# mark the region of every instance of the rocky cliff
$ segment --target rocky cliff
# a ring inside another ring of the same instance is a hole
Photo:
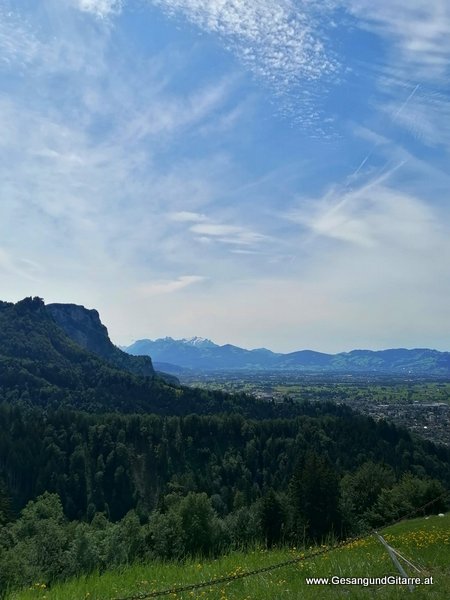
[[[111,342],[106,326],[102,324],[98,312],[93,309],[88,309],[83,306],[74,304],[55,304],[46,304],[46,309],[54,320],[72,340],[83,348],[104,359],[116,367],[138,375],[151,376],[156,375],[150,356],[132,356],[122,351]]]

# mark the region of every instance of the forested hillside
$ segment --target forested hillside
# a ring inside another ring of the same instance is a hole
[[[168,384],[158,375],[145,376],[130,373],[130,361],[137,360],[119,351],[110,353],[109,360],[83,348],[72,340],[56,322],[40,298],[27,298],[15,304],[0,302],[0,400],[28,406],[57,407],[64,405],[92,412],[150,412],[162,414],[188,414],[193,412],[204,414],[238,410],[251,416],[270,416],[274,414],[269,405],[257,402],[250,397],[234,397],[218,392],[205,392]],[[121,365],[119,353],[125,358]]]
[[[243,548],[258,544],[268,548],[278,544],[319,542],[329,535],[340,538],[405,514],[440,495],[450,484],[450,450],[411,436],[406,430],[359,415],[346,406],[323,402],[263,402],[248,396],[205,391],[169,385],[156,376],[140,376],[116,367],[71,340],[53,318],[40,298],[28,298],[16,304],[0,304],[0,590],[41,581],[47,585],[70,576],[146,558],[180,559],[194,555],[217,555],[233,548]],[[444,498],[432,508],[446,509]]]
[[[0,475],[10,494],[14,511],[21,509],[27,501],[46,491],[59,493],[66,514],[73,519],[91,519],[96,512],[104,512],[114,520],[120,519],[131,509],[137,509],[142,516],[163,505],[166,494],[184,495],[190,492],[205,492],[212,500],[219,514],[227,514],[236,508],[254,503],[271,489],[285,493],[293,474],[308,452],[314,452],[325,461],[337,481],[346,473],[369,461],[386,465],[396,477],[407,471],[419,476],[436,477],[444,483],[450,483],[449,463],[450,451],[413,438],[404,430],[354,414],[344,407],[305,404],[298,408],[305,414],[294,419],[248,420],[238,415],[169,417],[150,415],[90,415],[64,410],[25,409],[6,405],[0,407]]]
[[[0,585],[31,585],[34,581],[51,582],[75,575],[147,558],[179,559],[191,555],[216,555],[235,548],[318,542],[330,534],[339,538],[397,518],[441,495],[449,482],[449,450],[412,439],[406,431],[353,414],[345,408],[304,405],[304,416],[288,420],[249,420],[237,415],[170,417],[151,415],[91,415],[64,410],[48,411],[6,405],[0,406]],[[429,510],[446,510],[444,497]]]

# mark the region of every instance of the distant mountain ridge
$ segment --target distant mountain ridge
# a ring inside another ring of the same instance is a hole
[[[265,368],[267,363],[271,364],[272,358],[278,355],[266,349],[246,350],[230,344],[221,346],[205,339],[203,343],[192,343],[192,340],[198,340],[203,338],[193,338],[176,340],[170,337],[165,337],[154,341],[146,339],[137,341],[124,350],[133,355],[149,355],[156,363],[166,363],[188,369],[213,370],[251,368]]]
[[[215,414],[236,413],[253,418],[271,418],[284,415],[297,416],[302,411],[291,405],[275,406],[244,394],[229,394],[219,391],[200,390],[179,385],[176,377],[152,371],[151,375],[144,376],[140,368],[148,369],[152,364],[149,357],[135,357],[124,353],[109,340],[106,327],[102,325],[97,311],[70,304],[46,306],[40,297],[28,297],[16,303],[0,301],[0,403],[16,404],[22,407],[68,408],[90,412],[150,413],[164,415]]]
[[[133,355],[149,355],[155,363],[165,363],[172,366],[171,372],[176,372],[176,366],[194,371],[245,370],[283,370],[319,372],[360,373],[366,372],[393,374],[434,375],[450,375],[450,352],[442,352],[431,349],[408,349],[402,348],[373,351],[360,349],[334,354],[330,354],[307,350],[302,350],[285,354],[273,352],[265,348],[250,350],[227,344],[221,346],[203,338],[177,339],[166,337],[155,340],[145,339],[137,341],[123,349]],[[192,340],[203,340],[200,343]]]
[[[183,338],[181,341],[186,344],[199,348],[199,347],[204,348],[218,347],[218,345],[213,342],[209,339],[196,336],[189,338]],[[168,338],[169,340],[172,338]]]

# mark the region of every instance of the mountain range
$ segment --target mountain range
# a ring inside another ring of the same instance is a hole
[[[442,352],[431,349],[407,349],[401,348],[375,351],[369,350],[356,350],[334,354],[330,354],[307,350],[301,350],[285,354],[273,352],[265,348],[249,350],[229,344],[219,345],[208,339],[198,337],[177,339],[166,337],[155,340],[141,339],[122,349],[132,355],[150,355],[156,367],[172,373],[182,374],[183,370],[188,369],[194,372],[233,370],[275,370],[329,373],[373,373],[445,376],[450,374],[450,352]]]
[[[101,322],[97,311],[73,304],[45,304],[40,298],[27,298],[15,304],[0,301],[0,387],[6,381],[17,378],[19,371],[32,388],[38,383],[48,392],[62,381],[71,389],[73,395],[77,389],[85,397],[84,390],[99,386],[99,381],[93,381],[93,372],[97,370],[107,376],[108,382],[115,378],[121,379],[120,386],[116,380],[116,388],[123,386],[131,391],[138,381],[126,380],[126,375],[151,380],[152,396],[161,394],[174,395],[174,389],[179,383],[175,375],[181,376],[185,370],[190,373],[213,371],[291,371],[329,374],[336,373],[367,373],[442,376],[450,376],[450,353],[429,349],[354,350],[336,354],[329,354],[308,350],[303,350],[285,354],[273,352],[265,348],[249,350],[229,344],[219,345],[208,339],[198,337],[176,340],[170,337],[154,340],[143,339],[122,350],[111,342],[107,329]],[[133,392],[136,398],[144,391],[140,389]],[[165,383],[171,385],[163,392],[161,385]],[[144,409],[145,399],[140,406]]]
[[[73,304],[45,304],[40,297],[28,297],[16,303],[0,301],[0,402],[28,408],[39,407],[47,409],[67,408],[99,413],[150,413],[168,415],[239,413],[253,418],[268,418],[286,413],[290,416],[299,412],[288,406],[277,408],[244,394],[229,395],[219,391],[200,390],[180,385],[175,377],[155,371],[149,356],[132,356],[122,351],[112,343],[97,311]]]

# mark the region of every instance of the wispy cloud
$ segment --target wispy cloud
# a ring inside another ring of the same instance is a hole
[[[190,286],[205,281],[206,278],[202,276],[188,275],[183,275],[174,280],[164,280],[147,283],[141,285],[137,288],[139,293],[145,296],[151,296],[165,294],[169,294],[177,292]]]
[[[187,211],[180,211],[178,212],[171,213],[167,216],[172,220],[178,222],[196,222],[196,223],[204,221],[208,221],[208,217],[205,215],[193,212]]]
[[[448,224],[448,211],[445,207],[431,206],[425,197],[401,189],[401,181],[393,177],[375,180],[352,190],[334,187],[313,202],[305,201],[288,216],[300,229],[303,242],[299,243],[296,263],[301,271],[301,284],[297,292],[301,301],[310,307],[314,307],[314,298],[322,304],[323,311],[321,318],[334,331],[339,331],[338,337],[345,346],[349,334],[353,341],[349,343],[354,347],[356,338],[365,337],[370,327],[372,344],[381,347],[389,345],[389,339],[403,340],[404,345],[413,345],[417,335],[425,341],[432,331],[442,339],[438,329],[449,330],[444,323],[449,313],[442,300],[450,291],[447,255],[450,251],[450,230]],[[303,330],[307,336],[314,333],[314,328],[307,324]],[[347,323],[345,328],[339,327],[338,322]]]
[[[6,258],[17,254],[18,229],[24,257],[34,259],[46,267],[43,277],[47,288],[51,287],[50,279],[61,277],[67,294],[80,292],[97,270],[98,284],[110,287],[115,278],[131,288],[138,281],[153,278],[163,291],[180,289],[201,280],[190,275],[174,279],[176,273],[196,273],[197,265],[191,263],[193,241],[174,234],[177,219],[183,221],[213,198],[226,166],[213,152],[200,150],[195,158],[178,146],[178,159],[160,165],[160,155],[186,140],[191,151],[190,136],[197,137],[197,128],[222,116],[222,104],[231,84],[229,79],[219,78],[217,83],[193,84],[188,92],[171,89],[170,74],[161,75],[158,56],[150,62],[136,63],[132,72],[122,58],[120,40],[111,45],[111,28],[85,15],[73,20],[67,32],[64,27],[70,15],[66,6],[54,4],[66,35],[55,37],[53,28],[31,27],[26,31],[26,56],[33,57],[33,63],[26,62],[21,45],[21,21],[18,17],[0,24],[12,45],[8,55],[12,71],[22,64],[27,76],[18,80],[13,96],[0,90],[0,172],[3,199],[0,208],[0,235],[6,252],[1,263],[10,273],[34,275],[32,267]],[[110,4],[91,3],[86,8],[107,10]],[[39,52],[32,52],[35,31],[39,32]],[[173,221],[161,218],[167,211],[173,212]],[[191,223],[200,223],[202,218],[199,212]],[[114,69],[105,61],[108,53]],[[56,51],[64,42],[64,52]]]
[[[448,73],[450,61],[450,3],[446,0],[376,0],[336,0],[342,4],[354,15],[358,18],[358,23],[386,39],[390,42],[392,50],[391,59],[396,65],[401,62],[406,72],[415,79],[422,79],[429,80]]]
[[[170,135],[175,132],[179,133],[183,130],[203,122],[206,117],[210,116],[223,106],[230,93],[232,82],[228,77],[221,81],[195,90],[184,97],[171,96],[167,95],[164,103],[158,102],[150,102],[150,106],[135,114],[129,120],[126,130],[126,141],[132,140],[134,143],[147,137],[163,135]]]
[[[422,247],[424,240],[429,243],[433,229],[435,234],[442,229],[428,206],[419,200],[404,193],[394,190],[378,182],[340,195],[338,191],[332,191],[305,211],[294,211],[289,215],[290,219],[310,229],[316,235],[343,242],[363,248],[397,247],[401,246],[405,249],[413,247]]]
[[[82,302],[100,309],[114,336],[204,335],[247,345],[277,344],[280,349],[308,346],[325,349],[417,340],[422,344],[434,339],[448,345],[449,248],[447,154],[450,141],[446,70],[448,9],[441,0],[429,2],[342,0],[146,0],[115,19],[126,3],[103,0],[44,0],[40,3],[0,1],[0,178],[3,196],[0,205],[0,277],[9,299],[36,293],[49,300]],[[341,123],[348,137],[326,144],[275,118],[266,102],[269,88],[281,111],[291,102],[303,124],[317,119],[325,105],[330,123]],[[336,93],[324,106],[320,95],[338,70],[341,59],[350,62],[338,75],[356,87],[328,88]],[[370,72],[349,57],[354,42],[369,42],[362,55],[377,66]],[[230,52],[218,65],[203,51],[217,44]],[[263,86],[264,96],[259,95],[244,70]],[[420,20],[416,8],[422,7],[424,18]],[[332,47],[343,51],[336,59]]]
[[[239,225],[219,222],[203,214],[185,211],[179,211],[181,212],[169,213],[168,218],[174,221],[188,224],[188,231],[192,234],[198,242],[207,243],[218,242],[222,244],[234,246],[254,246],[268,240],[268,236]]]
[[[448,96],[432,89],[419,89],[414,98],[399,114],[394,113],[394,102],[391,100],[381,105],[381,110],[387,114],[395,116],[395,124],[405,129],[419,141],[431,147],[443,146],[448,151],[450,151],[450,100]]]
[[[39,282],[39,274],[42,273],[42,267],[33,260],[26,258],[15,258],[6,250],[0,247],[0,272],[3,272],[1,277],[5,279],[5,275],[17,276],[22,279],[35,282]]]
[[[421,143],[430,147],[449,149],[449,108],[448,83],[450,75],[450,3],[446,0],[355,0],[333,0],[336,6],[343,8],[352,19],[353,27],[363,35],[368,30],[379,47],[375,60],[369,51],[368,60],[350,57],[350,72],[358,73],[365,82],[364,88],[370,90],[367,99],[367,122],[378,125],[379,133],[385,136],[398,136],[400,128],[415,138],[404,138],[403,143],[407,146],[415,145],[415,151],[424,152],[418,149]],[[359,168],[366,168],[366,161],[371,162],[378,150],[377,145],[363,158]]]
[[[214,240],[225,244],[238,245],[254,245],[263,242],[267,237],[262,234],[253,231],[244,227],[232,225],[213,223],[199,223],[190,227],[190,231],[197,235],[210,240]]]
[[[184,17],[203,31],[221,36],[227,49],[232,50],[239,60],[257,76],[269,81],[279,92],[287,91],[305,81],[316,80],[337,71],[338,65],[336,58],[326,46],[326,37],[323,33],[326,21],[322,17],[332,9],[332,2],[324,2],[319,8],[307,0],[296,2],[292,0],[256,0],[249,2],[242,0],[148,0],[150,4],[158,7],[172,17]],[[103,17],[120,12],[125,2],[124,0],[74,0],[81,10]]]
[[[339,62],[328,42],[327,30],[331,21],[329,13],[332,7],[330,1],[318,5],[307,0],[299,2],[292,0],[230,0],[225,2],[221,0],[148,0],[174,18],[185,18],[203,31],[218,36],[225,48],[231,51],[243,67],[252,73],[255,78],[271,88],[276,98],[277,111],[287,113],[304,125],[317,124],[321,111],[320,105],[324,94],[320,81],[336,74],[340,68]]]
[[[323,2],[319,8],[307,0],[296,2],[292,0],[256,0],[249,2],[242,0],[146,0],[151,4],[158,7],[172,17],[184,17],[205,32],[218,35],[223,41],[225,47],[233,52],[245,67],[249,68],[257,77],[261,77],[267,81],[281,94],[289,91],[306,81],[316,80],[336,72],[339,67],[336,57],[327,45],[327,36],[323,34],[327,25],[325,16],[333,7],[332,2]],[[126,0],[74,0],[81,10],[103,17],[120,12]]]
[[[73,0],[80,10],[86,12],[91,13],[100,18],[105,18],[118,13],[122,10],[123,4],[123,0]]]
[[[272,80],[282,86],[291,85],[302,79],[315,79],[335,70],[336,64],[325,48],[323,39],[317,29],[319,24],[317,16],[310,2],[295,3],[290,0],[256,0],[250,3],[243,0],[231,0],[227,2],[220,0],[151,0],[153,4],[159,6],[172,15],[183,15],[202,29],[222,36],[241,60],[257,74]]]
[[[0,6],[0,68],[4,68],[14,64],[15,68],[25,65],[31,62],[42,48],[40,42],[27,25],[17,14],[10,10],[5,6]]]

